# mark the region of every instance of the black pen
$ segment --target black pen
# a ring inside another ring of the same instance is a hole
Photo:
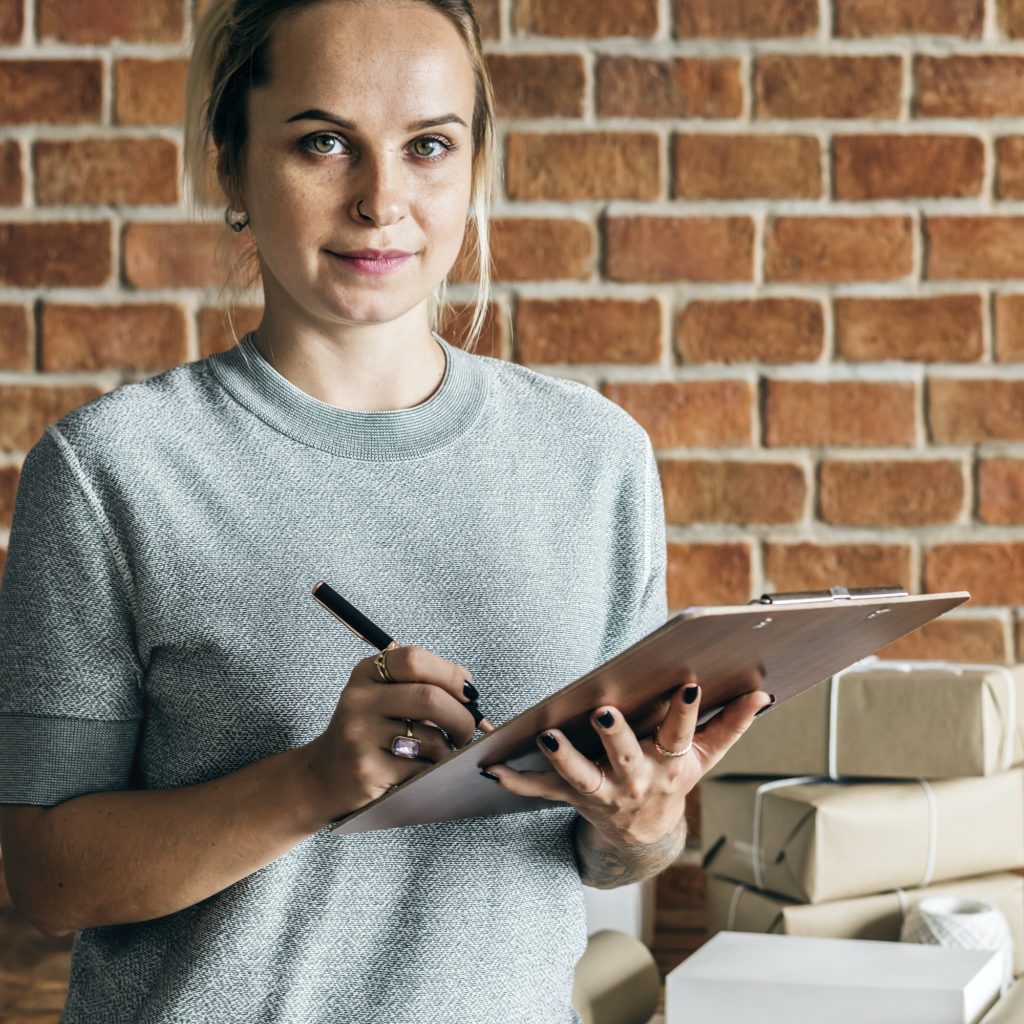
[[[323,606],[361,639],[381,651],[393,645],[397,646],[396,641],[340,595],[324,581],[320,580],[312,587],[312,596]],[[483,731],[492,731],[495,727],[481,714],[476,699],[464,704],[473,716],[477,725]]]

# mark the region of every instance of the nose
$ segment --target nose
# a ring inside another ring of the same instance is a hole
[[[407,214],[408,206],[401,169],[394,166],[394,160],[402,158],[385,155],[372,158],[366,154],[362,169],[363,173],[357,179],[351,207],[352,216],[358,222],[365,225],[388,226],[401,220]]]

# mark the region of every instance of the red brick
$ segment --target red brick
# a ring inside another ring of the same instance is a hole
[[[610,217],[606,223],[606,250],[605,275],[609,280],[664,282],[687,280],[698,281],[749,281],[753,278],[754,226],[750,217],[622,217]]]
[[[594,231],[590,225],[582,221],[549,217],[516,217],[492,219],[490,226],[490,237],[493,281],[587,280],[591,277],[595,251]],[[466,245],[462,256],[451,272],[450,280],[463,282],[476,280],[475,262],[469,258],[469,250],[474,232],[467,232]]]
[[[911,548],[907,545],[851,544],[824,545],[811,543],[770,543],[765,546],[764,563],[767,588],[771,591],[792,591],[826,589],[833,586],[860,587],[887,585],[900,585],[913,592],[911,576]]]
[[[102,86],[102,66],[99,60],[77,59],[55,60],[28,60],[10,59],[0,61],[0,124],[61,123],[98,122],[101,114]]]
[[[914,384],[909,382],[768,380],[766,385],[765,408],[765,439],[769,446],[820,446],[912,445],[915,440],[915,410],[917,401]]]
[[[658,136],[652,133],[631,133],[591,132],[593,133],[510,134],[507,140],[506,190],[509,198],[523,200],[551,199],[556,200],[574,200],[603,198],[656,199],[662,191]]]
[[[37,202],[42,205],[85,204],[140,205],[177,203],[179,198],[177,164],[178,146],[170,140],[157,138],[139,139],[85,139],[69,141],[37,142],[33,151]]]
[[[737,380],[702,380],[648,383],[634,382],[606,383],[602,389],[604,395],[621,406],[643,425],[657,448],[670,448],[684,446],[747,446],[751,443],[754,396],[749,383]]]
[[[1004,624],[996,619],[951,618],[947,617],[924,625],[879,652],[879,657],[912,660],[943,660],[965,663],[1003,664],[1008,661]]]
[[[734,58],[701,58],[647,59],[629,56],[600,57],[597,67],[597,110],[600,117],[654,117],[733,118],[742,115],[743,97],[740,60]]]
[[[756,116],[760,118],[894,118],[899,115],[902,85],[902,62],[900,57],[836,56],[767,54],[757,58],[755,74]]]
[[[506,308],[492,301],[488,307],[481,335],[472,351],[477,354],[512,361],[511,338],[508,323],[509,319]],[[471,303],[452,304],[442,321],[438,332],[453,345],[465,348],[475,308]]]
[[[514,334],[517,359],[525,363],[657,363],[661,355],[661,304],[656,300],[639,301],[588,299],[566,299],[548,300],[520,298],[516,307]]]
[[[833,140],[835,167],[835,194],[838,199],[860,200],[886,198],[939,197],[966,197],[980,194],[984,171],[984,149],[981,139],[964,136],[912,135],[837,135]]]
[[[19,305],[0,305],[0,369],[15,371],[27,371],[34,368],[33,340],[33,330],[31,312],[27,307]]]
[[[24,0],[0,0],[0,43],[7,45],[18,44],[22,40],[24,25]]]
[[[9,384],[0,384],[0,450],[26,452],[38,441],[46,427],[59,419],[68,412],[93,399],[103,392],[92,386],[36,386]]]
[[[57,305],[48,303],[43,306],[40,328],[40,368],[45,371],[90,371],[112,369],[139,371],[168,369],[185,361],[188,357],[185,318],[181,307],[167,304],[128,304],[113,306]]]
[[[995,304],[996,355],[998,359],[1005,362],[1024,361],[1024,294],[997,294]]]
[[[18,482],[20,472],[17,466],[0,467],[0,528],[9,529],[11,526]]]
[[[733,37],[741,39],[762,38],[775,38],[814,35],[818,27],[818,0],[762,0],[752,3],[741,0],[673,0],[675,35],[682,38],[692,37],[713,38]]]
[[[585,73],[582,56],[575,54],[546,54],[508,55],[488,54],[487,62],[496,98],[496,109],[500,118],[580,117],[583,112],[585,85]]]
[[[136,222],[125,226],[122,238],[125,280],[135,288],[216,287],[223,285],[231,272],[232,263],[240,259],[248,243],[238,235],[225,231],[223,224],[205,224]]]
[[[964,483],[961,463],[950,460],[905,460],[882,461],[873,459],[869,461],[830,460],[821,465],[819,479],[820,517],[829,524],[857,526],[924,525],[956,522],[964,509]]]
[[[111,274],[111,227],[107,221],[72,222],[0,223],[0,284],[18,287],[47,287],[100,285],[108,281]]]
[[[1024,197],[1024,136],[1011,136],[996,139],[996,175],[995,190],[998,197],[1004,199],[1019,199]]]
[[[205,307],[200,310],[197,319],[197,329],[199,340],[200,357],[204,358],[216,352],[224,351],[231,348],[248,332],[256,329],[262,320],[263,306],[234,305],[230,310],[231,320],[233,319],[235,336],[231,334],[231,323],[228,319],[228,307]]]
[[[145,3],[112,3],[107,0],[37,0],[37,33],[43,41],[53,39],[64,42],[83,43],[107,43],[114,39],[149,42],[175,42],[182,38],[184,26],[184,0],[149,0]]]
[[[677,135],[674,144],[674,195],[679,198],[698,199],[765,198],[818,198],[822,193],[819,143],[816,138],[808,136],[715,135]]]
[[[983,352],[982,301],[979,295],[946,295],[922,298],[836,298],[834,308],[837,353],[841,358],[853,361],[881,361],[895,359],[926,362],[963,362],[980,360]]]
[[[1002,32],[1011,37],[1017,37],[1024,36],[1024,0],[997,0],[998,24]]]
[[[658,30],[658,0],[620,0],[616,3],[596,3],[592,0],[560,0],[556,3],[546,0],[519,0],[516,6],[515,30],[519,33],[565,37],[589,38],[623,37],[628,36],[649,38]]]
[[[918,116],[984,118],[1021,116],[1024,112],[1024,57],[1009,55],[957,55],[946,57],[919,56],[915,59],[916,97],[915,112]]]
[[[182,124],[184,118],[184,101],[188,62],[182,59],[167,59],[153,60],[137,58],[125,58],[114,61],[114,117],[117,123],[149,126]]]
[[[992,440],[1024,441],[1024,380],[983,379],[950,379],[934,378],[929,381],[928,411],[931,439],[936,443],[974,443]]]
[[[765,277],[773,281],[819,281],[828,282],[893,280],[905,277],[912,272],[913,226],[908,217],[846,217],[842,216],[798,217],[780,216],[766,227],[765,252]]]
[[[751,553],[747,543],[721,543],[687,544],[672,542],[668,544],[667,585],[668,607],[673,610],[696,605],[729,605],[742,603],[750,599],[752,586]]]
[[[13,206],[20,205],[23,200],[24,188],[21,161],[20,145],[15,139],[0,143],[0,205]]]
[[[924,226],[926,241],[926,275],[933,279],[1012,279],[1024,276],[1024,217],[980,217],[937,216],[925,218]]]
[[[765,298],[749,300],[690,301],[679,316],[676,327],[676,346],[680,357],[688,362],[738,362],[785,363],[817,360],[822,354],[824,342],[823,311],[818,301],[795,298]]]
[[[474,0],[473,7],[482,38],[486,40],[499,38],[501,34],[500,4],[498,0]]]
[[[705,523],[764,524],[794,523],[803,518],[807,489],[803,467],[787,463],[665,459],[659,464],[668,522],[682,524]]]
[[[978,468],[978,517],[984,522],[1000,525],[1015,525],[1024,523],[1024,460],[1009,458],[991,458],[982,461]]]
[[[958,36],[977,39],[981,35],[984,19],[984,0],[955,0],[938,4],[932,0],[835,0],[834,21],[836,36],[857,37],[924,34]]]
[[[947,544],[937,545],[924,551],[924,587],[927,592],[940,592],[966,590],[971,592],[971,605],[1024,605],[1024,543],[1007,543]]]

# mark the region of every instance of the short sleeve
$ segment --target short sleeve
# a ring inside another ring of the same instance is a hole
[[[102,507],[66,440],[56,426],[50,426],[26,457],[20,475],[0,596],[0,803],[52,805],[89,792],[131,788],[132,770],[143,707],[141,665],[137,653],[129,571]]]

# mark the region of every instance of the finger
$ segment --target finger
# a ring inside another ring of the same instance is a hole
[[[693,740],[700,708],[700,687],[693,675],[688,674],[684,685],[674,692],[666,715],[656,732],[658,743],[667,750],[675,752],[685,750]]]
[[[595,710],[592,716],[592,723],[601,738],[611,771],[618,776],[628,777],[638,774],[643,768],[646,756],[634,730],[616,708],[606,706]]]
[[[595,763],[577,750],[563,733],[556,729],[551,729],[537,736],[537,744],[554,768],[556,773],[573,788],[575,797],[588,796],[596,793],[604,778],[602,771]]]
[[[704,772],[714,766],[749,727],[757,711],[771,703],[771,697],[763,691],[754,691],[733,699],[711,720],[696,733],[694,740],[694,752],[697,756]]]
[[[440,729],[429,726],[420,721],[411,721],[407,729],[406,721],[396,721],[388,719],[380,735],[380,748],[398,759],[415,760],[436,764],[452,756],[454,752]],[[418,752],[415,757],[409,758],[394,751],[396,747],[400,750],[414,747],[413,740],[418,742]],[[412,736],[407,735],[411,730]]]
[[[448,693],[460,703],[466,705],[474,719],[475,724],[485,722],[490,724],[476,705],[480,695],[472,681],[471,673],[462,665],[448,661],[428,649],[414,645],[389,647],[377,655],[362,660],[368,677],[376,682],[388,682],[382,678],[377,662],[378,657],[383,656],[385,667],[391,682],[421,682],[436,686]]]
[[[372,704],[372,711],[382,717],[402,721],[406,718],[421,722],[432,722],[449,735],[455,745],[461,747],[471,739],[475,731],[475,723],[472,715],[465,704],[457,702],[446,690],[428,683],[396,683],[375,688],[365,701]]]
[[[572,804],[580,799],[580,794],[565,780],[555,772],[518,771],[505,765],[484,766],[480,773],[486,773],[508,791],[526,797],[535,797]]]

